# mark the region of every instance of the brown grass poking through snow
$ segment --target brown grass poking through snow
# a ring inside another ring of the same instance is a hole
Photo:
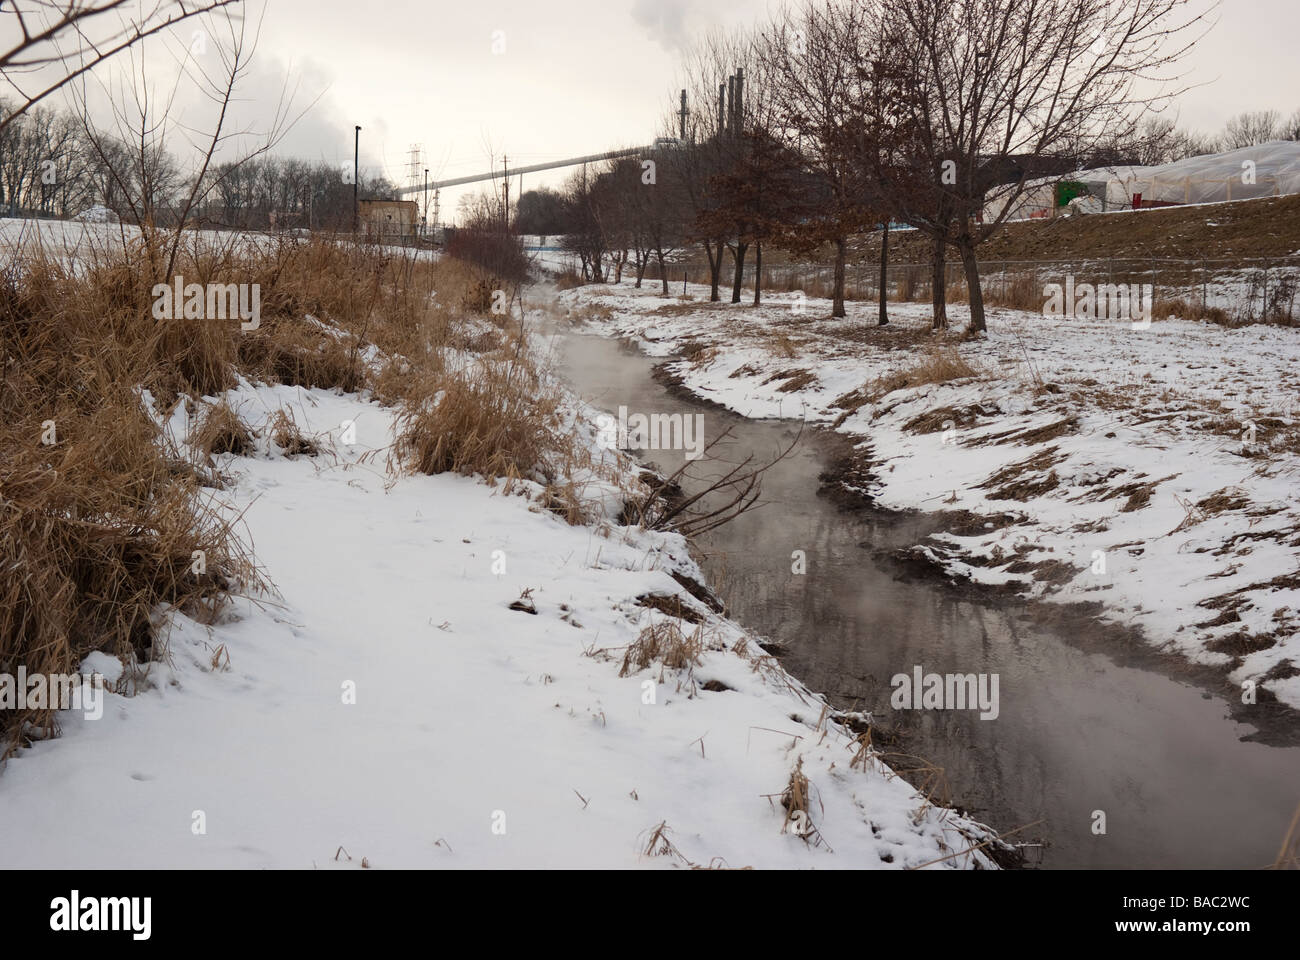
[[[252,379],[298,386],[355,392],[364,384],[365,374],[358,357],[354,338],[334,337],[300,320],[282,317],[267,319],[259,330],[246,332],[239,340],[237,358],[241,370]]]
[[[429,474],[452,472],[468,475],[480,475],[491,483],[498,479],[541,476],[544,481],[550,482],[548,461],[562,446],[556,423],[559,396],[543,387],[524,359],[500,360],[483,359],[460,370],[430,376],[409,391],[399,421],[395,450],[398,461],[413,471]]]
[[[179,397],[217,396],[234,385],[239,371],[254,378],[352,388],[360,385],[357,345],[367,324],[394,344],[420,343],[431,353],[438,345],[436,307],[401,312],[404,298],[383,285],[358,283],[375,275],[375,262],[364,257],[349,271],[343,266],[359,256],[340,245],[314,244],[187,245],[175,271],[188,282],[262,283],[262,328],[242,331],[239,320],[157,319],[152,294],[158,251],[130,238],[125,244],[84,246],[74,252],[46,250],[37,242],[8,250],[0,281],[0,618],[0,671],[14,676],[21,665],[30,675],[72,674],[93,650],[144,663],[163,651],[169,612],[176,609],[205,622],[214,619],[232,595],[269,588],[228,518],[213,511],[199,484],[217,485],[209,471],[188,462],[163,442],[140,387],[158,403],[153,415],[165,417]],[[56,734],[54,703],[0,712],[0,759],[33,738]],[[223,403],[210,411],[196,433],[203,454],[248,451],[253,435]],[[305,319],[306,299],[326,316],[348,314],[357,327],[331,333]],[[381,322],[369,314],[365,305],[392,308]]]
[[[655,662],[660,662],[667,669],[681,669],[699,664],[704,645],[702,624],[689,634],[684,634],[677,622],[666,620],[660,620],[644,628],[625,653],[619,676],[625,677],[644,669]]]
[[[564,291],[585,285],[586,282],[581,274],[571,268],[568,268],[555,274],[553,280],[556,287],[559,291]]]
[[[793,359],[799,355],[799,347],[794,340],[785,333],[777,331],[770,334],[765,341],[765,348],[775,357],[786,359]]]
[[[942,346],[929,349],[923,359],[908,367],[902,367],[884,374],[866,387],[861,393],[865,401],[875,401],[896,390],[913,388],[927,384],[934,384],[981,377],[983,373],[964,359],[954,346]]]
[[[200,423],[193,431],[189,439],[190,445],[210,463],[215,456],[228,453],[237,456],[247,456],[254,451],[254,434],[226,402],[222,401],[207,408]]]
[[[567,454],[556,424],[557,399],[531,366],[517,317],[465,318],[459,304],[482,283],[481,273],[464,264],[328,240],[188,234],[172,275],[163,277],[157,238],[95,241],[72,252],[45,250],[38,240],[10,251],[0,282],[0,672],[71,673],[92,650],[141,661],[160,655],[171,609],[209,622],[235,594],[270,588],[228,520],[214,512],[200,485],[218,486],[221,480],[162,440],[154,418],[166,418],[178,401],[197,405],[236,386],[238,379],[353,391],[369,386],[383,403],[402,404],[399,446],[407,465],[429,472],[451,470],[488,477],[548,477],[548,462]],[[261,324],[243,330],[239,319],[155,318],[153,287],[181,275],[187,283],[258,284]],[[223,401],[203,414],[192,437],[201,457],[253,451],[254,435]],[[52,734],[54,713],[47,708],[0,712],[0,758],[31,737]],[[282,410],[268,425],[270,440],[288,456],[315,454],[316,447]]]
[[[792,770],[787,786],[781,796],[782,805],[786,813],[782,828],[783,833],[790,829],[793,823],[797,835],[805,838],[811,826],[810,811],[810,794],[808,777],[802,772],[802,756]]]
[[[270,439],[282,452],[284,456],[291,458],[299,456],[315,457],[320,453],[319,445],[312,439],[305,436],[290,412],[282,408],[273,413],[268,425]]]
[[[145,661],[159,654],[159,614],[174,608],[209,622],[233,593],[266,586],[228,521],[209,511],[195,477],[174,470],[157,442],[157,432],[135,396],[126,388],[99,398],[92,410],[78,410],[72,402],[38,389],[23,372],[9,368],[0,395],[0,575],[0,672],[15,673],[20,664],[31,674],[72,674],[92,650]],[[46,707],[0,712],[0,757],[6,756],[27,739],[55,734],[53,710]],[[6,347],[10,346],[10,327],[0,320]],[[45,440],[52,421],[54,443]]]

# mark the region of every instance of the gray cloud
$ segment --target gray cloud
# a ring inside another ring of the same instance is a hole
[[[632,19],[644,29],[649,38],[659,43],[666,51],[677,51],[686,46],[690,36],[687,26],[688,11],[685,0],[634,0],[631,12]]]

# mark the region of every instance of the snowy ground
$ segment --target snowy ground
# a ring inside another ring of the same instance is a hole
[[[141,234],[137,227],[113,222],[66,220],[36,220],[0,217],[0,249],[40,245],[49,252],[67,255],[76,259],[96,251],[120,249],[122,238],[135,239]],[[304,242],[312,236],[312,231],[293,229],[280,234],[256,231],[203,230],[187,232],[187,238],[195,238],[202,243],[219,245],[246,245],[253,248],[271,248],[284,237]],[[387,254],[408,259],[437,261],[441,256],[441,250],[386,244],[372,244]],[[321,238],[347,240],[348,236],[326,231],[317,231],[316,235]]]
[[[573,527],[536,503],[540,487],[525,481],[512,491],[455,476],[401,476],[385,469],[393,412],[355,395],[245,384],[226,399],[258,429],[281,407],[326,448],[317,457],[286,458],[262,430],[255,456],[222,456],[217,466],[234,481],[213,497],[241,517],[247,537],[280,596],[248,599],[212,628],[177,616],[167,658],[139,676],[97,653],[86,664],[120,683],[99,720],[65,711],[62,736],[19,753],[0,773],[0,868],[214,867],[327,868],[743,866],[941,869],[991,865],[981,853],[963,853],[987,834],[949,811],[938,809],[873,759],[862,759],[852,733],[825,718],[826,704],[787,676],[740,627],[702,609],[668,573],[700,574],[679,537],[624,528],[609,520]],[[620,678],[624,652],[644,627],[667,617],[635,603],[646,593],[678,595],[705,616],[701,663],[674,671],[657,664]],[[780,797],[798,764],[811,783],[810,831],[787,829]],[[188,435],[188,414],[179,406],[166,422],[178,444]],[[611,517],[618,498],[608,482],[589,491]],[[509,609],[524,594],[535,604],[536,614]],[[341,425],[355,420],[356,443],[344,444]],[[594,450],[594,430],[585,418],[578,428]]]
[[[763,307],[707,303],[708,288],[692,284],[687,299],[657,297],[657,284],[638,291],[628,284],[577,288],[561,295],[574,317],[608,333],[633,338],[651,355],[675,359],[671,368],[691,391],[750,417],[803,417],[855,435],[870,476],[859,488],[886,510],[952,511],[951,529],[915,546],[913,553],[952,576],[1061,602],[1100,602],[1105,618],[1139,627],[1152,644],[1199,662],[1221,666],[1234,684],[1257,685],[1300,708],[1300,350],[1300,329],[1256,326],[1234,329],[1183,321],[1158,321],[1139,331],[1126,322],[1064,319],[1001,309],[990,310],[988,338],[965,342],[929,336],[929,304],[890,304],[891,326],[877,329],[875,303],[850,303],[848,319],[831,321],[829,303],[789,294],[771,295]],[[883,391],[880,379],[955,350],[975,369],[975,377]],[[963,305],[949,305],[954,330],[961,331],[969,318]]]

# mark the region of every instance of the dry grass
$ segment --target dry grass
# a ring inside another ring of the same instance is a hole
[[[495,305],[506,303],[508,297],[504,282],[493,276],[484,275],[475,279],[462,294],[460,301],[462,308],[469,312],[479,314],[493,314]]]
[[[274,412],[268,424],[270,440],[283,451],[284,456],[291,458],[299,456],[315,457],[320,453],[320,447],[314,440],[304,435],[290,412],[283,408]]]
[[[1017,274],[1004,282],[994,284],[991,277],[984,278],[984,287],[982,291],[986,307],[999,307],[1036,312],[1042,311],[1045,301],[1041,285],[1032,274]],[[960,300],[967,299],[966,289],[963,282]]]
[[[713,362],[719,354],[719,349],[714,346],[710,346],[700,342],[691,340],[683,344],[679,351],[679,356],[693,366],[699,368],[704,367]]]
[[[547,483],[553,481],[547,462],[563,445],[557,429],[558,394],[544,391],[524,359],[504,361],[483,360],[457,371],[432,376],[408,393],[398,424],[396,458],[410,470],[428,474],[454,472],[466,475],[481,475],[491,483],[500,478],[536,477]]]
[[[770,334],[765,340],[764,346],[773,356],[785,359],[793,359],[799,355],[799,346],[793,339],[783,332],[777,331]]]
[[[254,451],[254,434],[227,403],[223,401],[208,408],[201,422],[192,433],[189,439],[190,445],[210,463],[215,455],[230,454],[237,456],[247,456]]]
[[[812,846],[824,846],[830,849],[821,835],[812,818],[812,805],[811,785],[809,780],[802,770],[802,757],[799,757],[791,771],[790,777],[784,790],[780,795],[780,802],[785,814],[781,832],[794,834]],[[824,809],[819,806],[819,813],[824,814]]]
[[[799,836],[805,836],[807,828],[811,826],[810,811],[810,794],[808,777],[802,773],[802,759],[800,756],[791,772],[790,778],[781,798],[782,805],[786,812],[786,816],[781,832],[786,832],[794,822]]]
[[[580,303],[573,307],[570,314],[571,319],[577,323],[585,323],[598,321],[607,322],[613,319],[613,310],[609,306],[589,303]]]
[[[779,381],[785,381],[777,389],[781,392],[795,392],[806,388],[818,382],[817,376],[807,369],[794,368],[779,370],[769,375],[762,383],[766,385]]]
[[[953,346],[936,346],[928,349],[924,358],[910,366],[895,369],[879,377],[862,390],[854,392],[862,402],[874,402],[897,390],[908,389],[928,384],[936,384],[984,376],[983,372],[966,361]],[[847,398],[840,398],[847,403],[852,401]]]
[[[1176,299],[1160,299],[1154,305],[1152,311],[1153,319],[1179,318],[1185,320],[1204,321],[1227,326],[1236,325],[1228,312],[1216,306],[1203,307],[1200,303],[1196,303],[1183,298]]]
[[[643,669],[658,661],[667,669],[682,669],[699,664],[704,647],[703,626],[698,626],[690,635],[683,633],[677,622],[662,619],[643,629],[636,640],[626,650],[619,676],[626,677]]]
[[[913,433],[930,434],[957,427],[971,427],[977,424],[981,416],[990,416],[1000,412],[995,406],[985,407],[982,403],[962,407],[948,406],[934,408],[911,419],[903,425],[903,429]]]
[[[569,268],[555,274],[553,282],[558,290],[563,291],[586,285],[586,281],[581,274],[571,268]]]
[[[991,490],[986,495],[987,499],[1016,501],[1023,502],[1031,498],[1040,496],[1057,488],[1061,483],[1054,468],[1066,459],[1056,446],[1045,449],[1027,459],[1005,466],[979,485],[978,489]]]
[[[692,607],[682,602],[681,597],[674,595],[652,594],[646,594],[637,598],[636,602],[638,606],[656,610],[679,621],[683,620],[692,624],[699,624],[703,622],[703,616]]]
[[[207,508],[194,475],[175,470],[163,454],[155,429],[133,394],[124,389],[98,399],[93,409],[81,411],[38,389],[17,370],[9,370],[0,395],[4,426],[0,430],[0,579],[0,670],[13,674],[20,664],[31,674],[71,674],[91,651],[105,651],[126,661],[147,661],[161,654],[160,612],[177,609],[203,622],[211,622],[231,594],[265,586],[231,525]],[[53,709],[32,709],[0,712],[0,757],[6,756],[31,737],[55,734]],[[42,423],[52,420],[58,433],[55,444],[41,444]],[[9,325],[1,321],[10,348]]]
[[[817,376],[808,370],[801,370],[796,372],[790,377],[778,388],[778,392],[797,392],[811,387],[819,382]]]
[[[549,483],[544,490],[542,502],[546,508],[572,526],[584,525],[592,519],[588,503],[584,499],[578,485],[571,480]]]
[[[347,392],[358,391],[366,380],[353,340],[326,335],[306,322],[288,318],[276,318],[267,322],[258,330],[247,333],[240,339],[236,360],[242,371],[252,379],[310,388],[337,389]]]
[[[171,276],[163,276],[157,237],[67,252],[42,249],[38,242],[12,251],[0,280],[0,672],[72,673],[92,650],[142,662],[162,655],[169,610],[210,623],[233,595],[269,588],[239,536],[200,493],[220,480],[168,447],[154,423],[178,402],[195,403],[233,388],[241,375],[251,380],[350,391],[371,387],[383,402],[403,405],[401,447],[417,470],[539,477],[555,448],[554,398],[542,387],[519,331],[504,328],[488,339],[477,326],[468,337],[459,304],[485,280],[475,269],[453,261],[432,262],[329,240],[187,238]],[[239,320],[155,319],[152,286],[178,275],[187,282],[260,285],[261,324],[242,331]],[[252,451],[253,434],[224,402],[211,404],[191,437],[200,457]],[[53,710],[0,712],[0,759],[32,737],[55,733]],[[290,457],[319,451],[282,410],[269,423],[269,438]],[[496,351],[469,364],[463,349]]]
[[[232,383],[237,325],[197,324],[184,336],[179,322],[152,318],[149,280],[138,244],[117,252],[91,251],[78,263],[33,246],[15,252],[0,283],[0,351],[5,357],[0,403],[0,671],[12,673],[21,665],[31,674],[71,674],[92,651],[106,651],[130,663],[161,655],[167,611],[176,609],[205,622],[215,617],[232,594],[267,587],[230,524],[208,508],[199,485],[215,483],[205,472],[170,455],[134,386],[143,385],[162,398],[179,391],[219,391]],[[0,713],[0,756],[6,756],[32,737],[55,734],[54,711],[47,707]],[[214,419],[210,447],[232,449],[251,437],[221,435]]]

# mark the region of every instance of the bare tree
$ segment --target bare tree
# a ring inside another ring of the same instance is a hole
[[[717,177],[725,175],[734,168],[736,154],[734,78],[736,70],[744,71],[750,52],[747,39],[743,34],[728,35],[716,32],[705,36],[686,53],[684,68],[684,85],[688,91],[688,102],[693,105],[689,122],[689,143],[669,157],[679,198],[688,212],[686,223],[688,238],[703,245],[709,266],[712,301],[720,301],[721,272],[725,253],[730,247],[734,259],[739,252],[735,236],[729,234],[727,221],[717,215],[721,202],[714,185]]]
[[[1282,118],[1279,112],[1274,110],[1244,112],[1230,119],[1226,124],[1219,141],[1221,149],[1225,151],[1249,147],[1283,138]]]
[[[1028,181],[1042,171],[1042,161],[1069,145],[1074,151],[1101,144],[1134,129],[1142,117],[1179,93],[1169,69],[1194,43],[1193,33],[1207,21],[1206,13],[1193,10],[1189,0],[858,0],[879,13],[875,33],[884,49],[906,52],[907,92],[900,124],[909,127],[917,168],[930,177],[938,204],[922,204],[921,217],[948,206],[953,227],[947,239],[960,253],[969,289],[972,331],[986,329],[976,249],[1002,226]],[[989,198],[1003,200],[1002,210],[988,221],[983,214]],[[1165,81],[1157,94],[1144,93],[1152,80]]]
[[[829,243],[835,250],[832,316],[845,317],[846,262],[849,239],[878,222],[857,187],[860,158],[844,127],[854,109],[858,90],[856,70],[863,43],[864,6],[858,3],[831,5],[810,2],[785,12],[764,36],[760,53],[772,83],[777,123],[787,143],[800,153],[812,179],[808,189],[819,196],[810,215],[802,218],[786,236],[794,248],[810,252]]]
[[[585,165],[567,179],[564,186],[566,232],[563,245],[566,250],[578,256],[584,278],[597,283],[605,280],[604,261],[606,253],[605,238],[600,225],[595,194],[595,178]]]
[[[1300,141],[1300,109],[1297,109],[1290,117],[1283,121],[1280,127],[1280,136],[1284,139],[1294,141]]]
[[[176,57],[177,69],[173,85],[160,102],[156,101],[142,55],[129,51],[130,73],[119,76],[116,89],[108,89],[114,123],[112,130],[101,130],[92,119],[84,84],[76,93],[82,129],[90,149],[114,183],[132,221],[140,226],[146,240],[145,249],[155,278],[170,278],[181,248],[184,229],[205,198],[222,187],[224,181],[254,159],[270,151],[291,126],[289,100],[282,90],[269,130],[256,134],[248,129],[230,130],[228,122],[236,87],[247,75],[256,47],[260,21],[250,30],[246,19],[222,16],[207,25],[212,38],[205,55],[196,56],[192,46]],[[185,82],[192,82],[210,103],[214,115],[205,131],[171,119],[174,99]],[[175,140],[187,142],[196,158],[187,177],[165,146]],[[234,160],[218,166],[216,158],[222,151],[253,135],[257,142]],[[268,212],[271,204],[265,182],[261,185]],[[108,146],[114,143],[130,146],[125,154]],[[165,237],[160,227],[170,228]]]
[[[58,0],[11,0],[0,13],[10,24],[4,32],[18,37],[11,45],[0,50],[0,82],[18,98],[12,109],[0,117],[0,130],[65,85],[146,38],[207,12],[238,5],[240,0]]]
[[[662,296],[668,296],[669,285],[666,258],[680,248],[684,242],[685,194],[681,183],[674,175],[676,169],[671,162],[666,162],[662,151],[658,156],[654,181],[643,185],[638,194],[638,208],[649,252],[654,256],[659,272]],[[689,149],[686,144],[680,143],[670,149],[669,158]]]

